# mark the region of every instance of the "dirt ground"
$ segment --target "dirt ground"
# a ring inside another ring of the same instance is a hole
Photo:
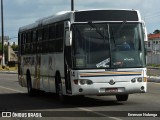
[[[160,68],[148,68],[147,71],[147,75],[150,76],[160,76]]]

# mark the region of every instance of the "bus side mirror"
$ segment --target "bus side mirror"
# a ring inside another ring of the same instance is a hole
[[[145,27],[145,41],[148,41],[147,29]]]
[[[143,25],[144,37],[144,41],[148,41],[147,29],[144,22],[143,21]]]
[[[72,31],[66,31],[65,39],[66,43],[66,46],[71,46],[72,44]]]

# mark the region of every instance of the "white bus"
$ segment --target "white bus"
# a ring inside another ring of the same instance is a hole
[[[118,101],[127,101],[129,94],[138,93],[145,93],[147,89],[146,60],[144,43],[147,39],[147,35],[145,25],[141,18],[140,13],[136,10],[121,10],[123,9],[115,10],[111,9],[107,10],[88,10],[64,12],[39,20],[32,24],[20,28],[18,33],[19,39],[19,82],[21,86],[28,88],[28,94],[33,95],[38,90],[59,94],[60,100],[64,101],[69,96],[99,95],[115,95]]]

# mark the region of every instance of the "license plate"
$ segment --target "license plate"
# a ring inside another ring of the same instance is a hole
[[[106,88],[105,91],[108,92],[118,92],[118,89],[116,88]]]

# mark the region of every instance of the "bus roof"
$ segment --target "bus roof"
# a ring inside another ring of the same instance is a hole
[[[63,11],[56,14],[48,17],[45,17],[34,22],[34,23],[19,28],[19,32],[27,31],[28,30],[34,29],[34,28],[41,27],[42,25],[49,25],[49,24],[56,23],[56,22],[64,21],[64,20],[70,20],[74,22],[73,20],[74,18],[75,22],[80,22],[81,21],[81,22],[84,22],[86,20],[87,21],[88,20],[89,21],[89,18],[90,16],[87,15],[91,15],[92,14],[93,18],[96,18],[95,20],[99,21],[99,19],[97,19],[100,15],[98,17],[93,13],[93,11],[97,13],[98,16],[98,12],[100,12],[100,11],[104,13],[105,11],[107,12],[107,11],[113,11],[109,14],[110,16],[109,17],[105,17],[105,18],[110,18],[110,17],[113,17],[111,16],[112,12],[114,11],[115,12],[121,11],[121,12],[133,12],[137,14],[130,14],[130,16],[133,16],[133,15],[137,17],[137,19],[133,21],[140,21],[141,19],[140,19],[140,15],[138,10],[133,10],[133,9],[92,9],[92,10],[78,10],[78,11],[76,10],[75,11]],[[124,16],[122,20],[119,20],[119,21],[123,21],[123,20],[125,17]],[[114,16],[115,17],[114,19],[118,19],[115,16],[118,16],[116,15]],[[75,13],[74,17],[73,17],[73,14]],[[76,17],[76,13],[78,17]],[[119,16],[123,16],[123,15],[119,15]],[[84,13],[86,14],[83,16]],[[87,16],[88,16],[88,19],[87,19]],[[81,14],[81,13],[83,13]],[[86,19],[85,18],[86,17]],[[134,18],[132,17],[132,18]],[[82,19],[84,19],[82,20]],[[108,19],[108,20],[110,20]],[[128,13],[127,13],[128,14]],[[106,20],[107,21],[107,20]],[[127,20],[126,21],[127,21]]]
[[[71,17],[72,12],[65,12],[61,13],[57,13],[56,15],[54,15],[40,19],[39,19],[33,23],[19,28],[19,32],[22,32],[28,30],[33,29],[37,27],[40,27],[41,25],[45,25],[60,21],[67,20],[65,19],[70,19]]]

